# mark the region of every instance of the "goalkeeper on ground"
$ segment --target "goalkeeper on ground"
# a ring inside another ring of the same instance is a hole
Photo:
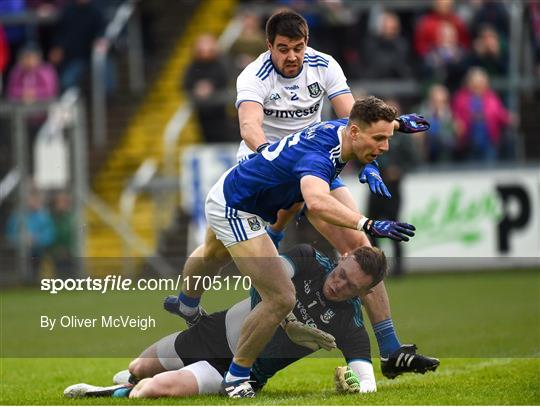
[[[337,346],[341,351],[348,364],[348,369],[336,369],[335,377],[337,389],[341,391],[372,392],[377,390],[371,361],[369,339],[363,324],[359,298],[382,280],[386,269],[386,259],[383,252],[376,248],[364,247],[358,249],[335,265],[326,257],[307,245],[299,245],[283,254],[284,262],[295,286],[297,301],[293,311],[282,324],[257,360],[251,372],[253,389],[260,390],[276,372],[321,348],[329,350]],[[227,370],[235,348],[243,321],[258,300],[257,294],[253,291],[250,299],[246,299],[227,310],[206,316],[197,324],[185,331],[167,336],[151,346],[129,365],[129,371],[117,376],[115,381],[129,384],[106,387],[79,384],[68,387],[64,392],[67,397],[93,396],[144,397],[186,396],[219,393],[223,375]],[[438,365],[438,360],[411,353],[411,364],[402,372],[413,371],[423,373],[428,370],[435,370]]]

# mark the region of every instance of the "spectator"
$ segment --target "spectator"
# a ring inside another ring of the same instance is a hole
[[[499,35],[505,40],[507,40],[509,35],[509,16],[508,11],[504,3],[499,0],[478,0],[480,3],[479,7],[477,8],[470,25],[473,36],[474,37],[478,36],[480,32],[479,28],[488,25],[494,28]]]
[[[267,50],[265,35],[261,27],[261,22],[259,16],[252,12],[246,12],[241,17],[242,31],[238,38],[231,47],[229,53],[232,58],[236,77],[243,69],[263,52]]]
[[[444,22],[438,26],[437,40],[435,44],[424,59],[424,64],[425,78],[438,83],[443,83],[452,91],[456,90],[461,83],[466,67],[466,54],[458,42],[457,32],[454,26],[449,23]]]
[[[527,10],[530,17],[530,24],[531,38],[533,46],[536,71],[536,77],[540,79],[540,3],[535,0],[530,0],[528,6]]]
[[[26,6],[36,14],[39,19],[47,20],[50,21],[59,17],[63,8],[73,0],[26,0]],[[46,24],[40,24],[35,27],[36,35],[35,41],[38,42],[45,55],[49,55],[55,36],[55,24],[44,23]]]
[[[55,69],[49,64],[42,61],[41,53],[39,49],[32,45],[28,45],[21,52],[17,63],[13,68],[8,76],[7,89],[6,93],[8,100],[15,102],[21,102],[27,104],[49,101],[58,95],[58,81]],[[36,113],[28,116],[26,121],[28,132],[28,157],[32,157],[33,148],[39,130],[46,118],[46,110],[41,113]],[[29,160],[30,164],[30,172],[33,172],[33,160]]]
[[[512,116],[503,105],[499,97],[490,87],[488,75],[482,68],[471,68],[467,74],[465,86],[455,94],[452,105],[458,131],[459,148],[462,156],[467,159],[477,161],[492,162],[498,158],[498,150],[502,134],[505,128],[512,120]]]
[[[319,14],[320,15],[318,24],[312,25],[308,22],[312,36],[310,43],[320,50],[333,56],[340,63],[347,74],[350,73],[350,68],[351,64],[357,63],[358,55],[355,48],[358,41],[357,28],[357,16],[353,9],[351,9],[350,5],[342,0],[318,0]]]
[[[35,189],[31,189],[27,197],[27,202],[22,214],[15,212],[11,214],[8,220],[6,228],[6,234],[8,242],[14,247],[18,247],[21,238],[29,251],[31,262],[30,260],[31,281],[36,281],[39,276],[43,256],[46,250],[54,240],[55,234],[54,224],[48,210],[44,207],[41,193]]]
[[[58,95],[58,81],[56,71],[50,64],[43,62],[40,49],[33,45],[27,45],[21,52],[17,63],[12,70],[9,75],[7,86],[7,96],[9,100],[27,103],[32,103],[42,101],[47,101],[54,98]]]
[[[363,57],[365,68],[365,76],[369,78],[408,78],[412,76],[411,64],[410,62],[409,47],[406,41],[400,34],[401,27],[399,18],[395,13],[385,12],[379,16],[377,35],[368,38],[364,46]]]
[[[14,56],[18,54],[21,48],[27,41],[27,35],[25,26],[20,24],[12,24],[4,26],[4,30],[10,50],[10,55]],[[0,15],[14,15],[24,13],[26,10],[25,0],[0,0]],[[7,67],[6,71],[9,71],[14,62],[13,60],[10,60]]]
[[[61,15],[56,28],[56,33],[53,47],[49,53],[49,61],[59,68],[61,89],[64,90],[72,86],[79,86],[88,69],[91,57],[93,45],[97,41],[102,44],[104,44],[105,39],[97,40],[102,36],[105,25],[105,20],[100,10],[92,4],[91,0],[76,0],[71,4],[66,6]]]
[[[470,67],[477,66],[485,69],[490,76],[503,76],[507,74],[508,68],[508,56],[506,48],[506,44],[500,37],[497,31],[493,27],[485,25],[480,29],[478,37],[474,40],[471,52],[467,58],[466,64]]]
[[[216,39],[211,34],[204,34],[197,39],[194,51],[194,60],[188,68],[183,80],[183,86],[194,104],[205,141],[210,143],[217,142],[230,141],[231,137],[226,109],[226,104],[229,99],[226,92],[228,77],[224,64],[221,60]]]
[[[76,248],[77,238],[75,232],[75,221],[71,203],[71,198],[66,192],[62,191],[56,194],[54,198],[54,203],[52,212],[54,225],[56,233],[55,238],[50,249],[50,253],[52,258],[57,276],[63,279],[74,276],[76,265]]]
[[[6,38],[5,33],[1,24],[0,25],[0,95],[3,90],[3,78],[6,72],[9,61],[10,54],[9,45]]]
[[[467,50],[470,45],[470,39],[468,30],[464,23],[453,11],[453,0],[433,0],[433,11],[422,17],[417,26],[414,36],[414,46],[417,53],[424,58],[437,44],[440,31],[440,26],[444,23],[449,24],[455,28],[459,46]]]
[[[436,84],[430,88],[427,100],[422,103],[419,110],[430,124],[430,129],[423,134],[423,150],[426,160],[431,163],[448,162],[453,159],[456,146],[456,131],[453,117],[450,105],[450,98],[448,89],[444,85]]]

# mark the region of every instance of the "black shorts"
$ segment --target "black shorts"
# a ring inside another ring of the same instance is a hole
[[[226,311],[221,311],[207,316],[203,316],[199,322],[191,328],[180,333],[177,337],[174,344],[175,349],[185,366],[204,360],[212,366],[222,375],[226,373],[232,360],[233,356],[227,341],[225,319]]]

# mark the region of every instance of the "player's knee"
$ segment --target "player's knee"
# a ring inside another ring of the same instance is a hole
[[[204,251],[203,253],[205,261],[219,259],[226,259],[230,258],[230,254],[223,244],[219,240],[216,239],[205,242]]]
[[[272,297],[272,308],[275,312],[276,316],[280,318],[280,320],[288,314],[293,308],[296,302],[295,293],[296,292],[288,290],[284,290],[277,295]]]
[[[135,358],[129,365],[129,372],[138,379],[147,377],[149,376],[148,371],[149,370],[147,365],[148,363],[148,358]]]

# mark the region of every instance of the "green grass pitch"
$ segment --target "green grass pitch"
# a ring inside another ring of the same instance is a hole
[[[390,381],[381,376],[376,343],[372,337],[373,356],[378,386],[378,393],[362,395],[339,395],[334,392],[332,378],[334,367],[345,363],[338,353],[328,354],[320,352],[291,366],[274,377],[256,399],[236,401],[215,396],[160,400],[87,399],[69,400],[62,397],[62,389],[75,382],[108,385],[114,372],[126,368],[128,361],[150,343],[179,328],[179,321],[161,310],[161,301],[166,292],[136,292],[101,294],[82,292],[64,292],[53,296],[34,289],[3,290],[1,294],[1,314],[0,405],[47,405],[172,404],[336,405],[540,405],[540,272],[536,270],[448,274],[412,275],[400,280],[388,280],[387,285],[392,301],[393,317],[402,343],[418,343],[420,352],[441,358],[441,366],[437,372],[424,375],[406,375]],[[82,328],[47,331],[39,326],[40,315],[59,316],[65,314],[88,316],[105,313],[151,315],[157,320],[157,327],[144,332],[131,328],[86,329]],[[243,293],[208,293],[204,300],[206,309],[213,311],[233,303]]]

